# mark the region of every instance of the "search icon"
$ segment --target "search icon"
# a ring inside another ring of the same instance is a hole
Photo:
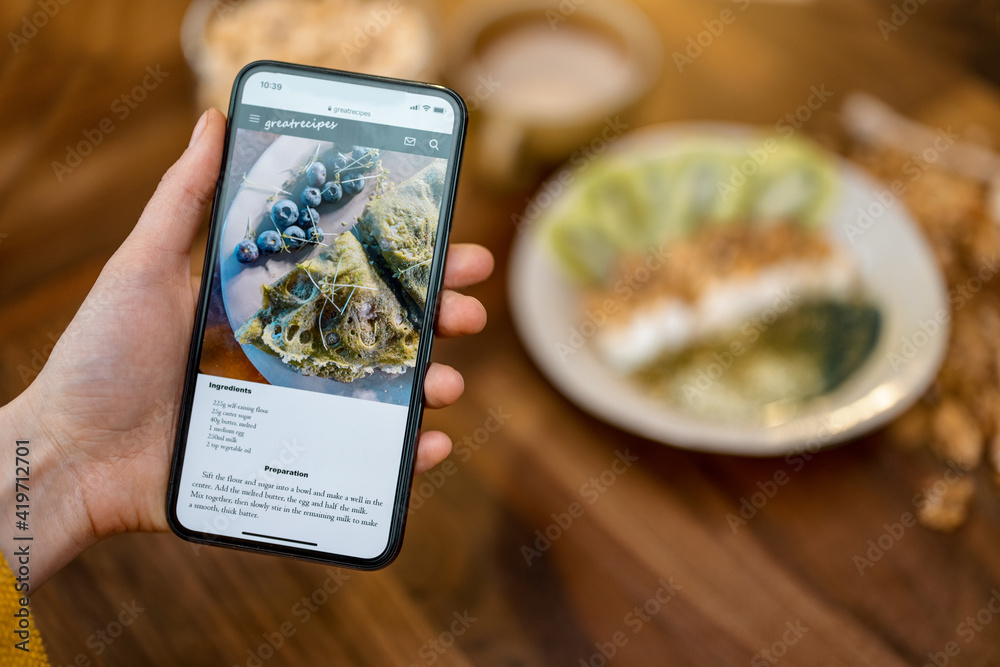
[[[439,149],[438,139],[432,139],[430,140],[429,141],[429,147],[435,150]]]

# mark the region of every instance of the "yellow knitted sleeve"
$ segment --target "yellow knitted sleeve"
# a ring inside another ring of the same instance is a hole
[[[28,610],[20,605],[24,594],[15,590],[16,578],[0,552],[0,631],[0,664],[4,667],[48,667],[49,663],[40,637],[37,632],[32,617],[23,615]]]

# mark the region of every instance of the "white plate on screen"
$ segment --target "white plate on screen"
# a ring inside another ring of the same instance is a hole
[[[271,228],[267,214],[271,204],[268,197],[285,185],[293,170],[306,163],[319,145],[324,155],[331,143],[290,136],[280,136],[259,156],[246,175],[246,183],[240,186],[227,213],[219,249],[219,263],[224,304],[233,331],[237,331],[262,305],[261,286],[278,280],[300,263],[321,252],[322,248],[308,244],[298,251],[262,257],[250,265],[238,263],[232,249],[244,238],[248,218],[255,233]],[[269,383],[276,385],[403,405],[408,404],[412,383],[412,369],[398,375],[390,375],[379,371],[350,383],[341,383],[331,379],[300,374],[274,357],[250,345],[242,345],[246,356]],[[317,209],[320,215],[320,227],[328,236],[344,233],[352,228],[368,201],[374,185],[370,180],[362,192],[333,205],[324,202]],[[431,162],[432,158],[387,151],[383,151],[383,162],[393,183],[401,182]],[[300,182],[288,198],[299,203]]]

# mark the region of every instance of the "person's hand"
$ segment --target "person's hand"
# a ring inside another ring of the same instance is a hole
[[[0,410],[0,428],[11,445],[16,438],[30,440],[33,553],[30,580],[34,588],[96,540],[125,531],[166,530],[165,495],[197,298],[191,279],[191,247],[213,195],[221,164],[225,118],[213,108],[203,115],[193,133],[190,146],[165,175],[131,234],[107,263],[89,295],[54,348],[46,366],[25,392]],[[486,311],[477,300],[453,290],[486,280],[493,268],[492,255],[482,246],[463,244],[449,248],[436,334],[444,337],[476,333],[486,325]],[[425,404],[432,409],[454,404],[465,388],[461,374],[447,366],[432,363],[425,380]],[[415,470],[422,472],[441,462],[451,451],[451,441],[445,433],[431,431],[420,434]],[[12,535],[14,486],[13,469],[2,492],[5,534]],[[14,551],[13,542],[6,538],[1,546],[10,563]]]

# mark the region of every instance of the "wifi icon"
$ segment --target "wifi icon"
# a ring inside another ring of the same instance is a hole
[[[431,106],[429,105],[423,105],[423,110],[425,111],[429,111],[431,108]]]

